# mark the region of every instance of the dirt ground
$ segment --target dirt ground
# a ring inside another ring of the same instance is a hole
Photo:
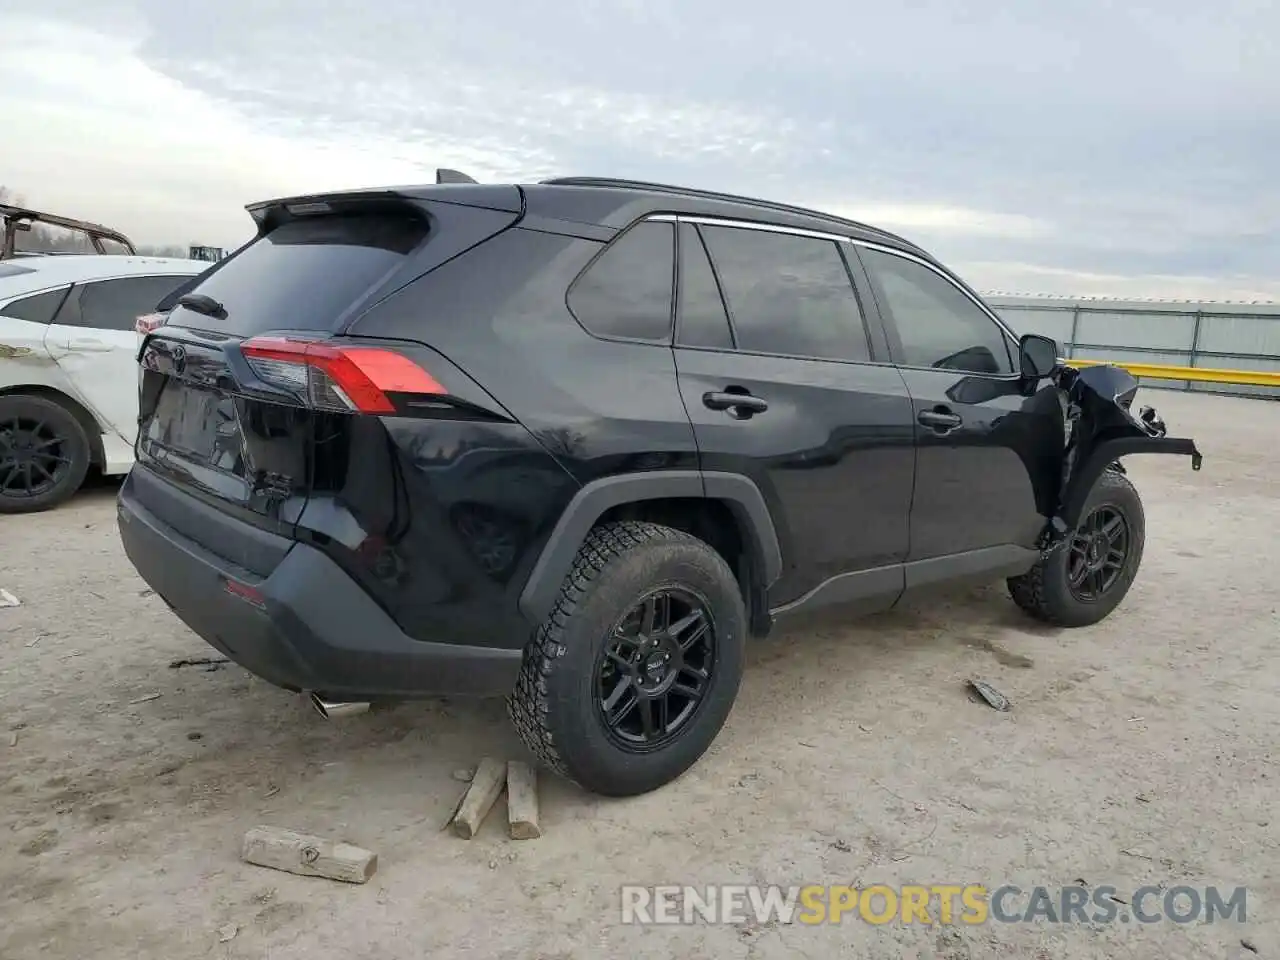
[[[1067,633],[1039,628],[1018,614],[1000,584],[854,623],[829,621],[755,642],[740,699],[715,747],[686,777],[638,800],[604,801],[542,777],[542,839],[509,841],[501,802],[472,842],[441,831],[463,787],[451,774],[482,756],[523,757],[500,703],[451,701],[403,705],[328,724],[301,701],[232,667],[170,669],[172,659],[214,655],[145,590],[119,548],[109,485],[47,515],[0,518],[0,584],[23,602],[0,612],[0,958],[307,958],[491,957],[872,958],[1280,958],[1280,734],[1280,403],[1146,391],[1177,434],[1195,436],[1207,458],[1198,474],[1184,457],[1131,457],[1127,464],[1147,502],[1148,546],[1140,577],[1124,606],[1101,626]],[[1079,882],[1130,891],[1144,884],[1248,887],[1247,922],[1069,925],[1040,923],[945,927],[901,924],[628,926],[620,922],[620,884],[983,884],[1058,887]],[[347,839],[379,852],[379,872],[363,887],[298,877],[241,863],[239,839],[259,823]],[[1014,701],[1007,714],[968,699],[964,680],[984,677]]]

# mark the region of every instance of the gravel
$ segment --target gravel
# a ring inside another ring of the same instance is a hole
[[[267,686],[238,668],[170,670],[170,662],[212,655],[135,576],[118,545],[110,485],[49,514],[0,518],[0,585],[22,602],[0,612],[0,957],[169,959],[190,956],[300,958],[452,956],[470,949],[490,958],[674,957],[691,958],[904,957],[1141,958],[1280,956],[1279,776],[1280,682],[1280,403],[1142,390],[1178,435],[1194,435],[1206,456],[1199,474],[1181,457],[1132,457],[1126,462],[1147,506],[1146,561],[1128,600],[1101,626],[1068,632],[1041,628],[1017,612],[1001,585],[944,594],[883,616],[848,622],[832,617],[755,642],[738,704],[710,754],[668,789],[627,801],[600,801],[545,775],[541,779],[541,839],[509,841],[501,802],[472,842],[440,831],[466,785],[457,774],[485,756],[525,759],[498,702],[440,701],[399,705],[327,724],[297,697]],[[1078,882],[1130,891],[1143,884],[1248,887],[1248,921],[1207,924],[892,924],[631,926],[620,924],[620,884],[981,884],[1058,887]],[[259,822],[348,841],[379,852],[379,873],[360,888],[263,870],[238,860],[240,837]],[[965,682],[979,676],[1013,702],[1005,714],[969,697]]]

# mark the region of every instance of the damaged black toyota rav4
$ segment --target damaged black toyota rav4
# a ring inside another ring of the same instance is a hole
[[[660,787],[694,764],[721,730],[739,688],[745,640],[785,618],[835,604],[856,612],[884,610],[937,583],[1006,577],[1015,602],[1033,616],[1060,626],[1088,626],[1111,613],[1134,582],[1145,546],[1144,507],[1118,462],[1129,453],[1199,454],[1191,440],[1169,438],[1154,411],[1132,408],[1136,382],[1117,367],[1065,367],[1051,339],[1015,336],[972,290],[925,251],[880,229],[781,204],[654,184],[579,178],[520,185],[482,185],[445,173],[435,185],[293,198],[250,206],[257,236],[162,306],[169,319],[144,340],[137,463],[119,495],[119,527],[130,561],[179,617],[217,649],[273,685],[307,693],[322,711],[378,700],[447,694],[504,695],[522,739],[544,764],[596,793],[627,796]]]

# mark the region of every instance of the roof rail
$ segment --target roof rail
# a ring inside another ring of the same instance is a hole
[[[628,189],[744,204],[768,210],[815,218],[844,227],[851,227],[886,238],[916,249],[915,245],[890,231],[814,209],[746,196],[674,185],[614,178],[573,176],[553,178],[541,181],[542,184]]]
[[[479,183],[475,179],[459,171],[447,168],[438,168],[436,172],[436,184],[462,183],[467,184],[474,184]]]

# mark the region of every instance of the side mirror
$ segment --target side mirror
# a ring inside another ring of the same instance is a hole
[[[1019,343],[1020,371],[1021,376],[1030,380],[1038,380],[1050,376],[1059,368],[1059,348],[1057,342],[1051,338],[1035,334],[1028,334],[1021,337]]]

